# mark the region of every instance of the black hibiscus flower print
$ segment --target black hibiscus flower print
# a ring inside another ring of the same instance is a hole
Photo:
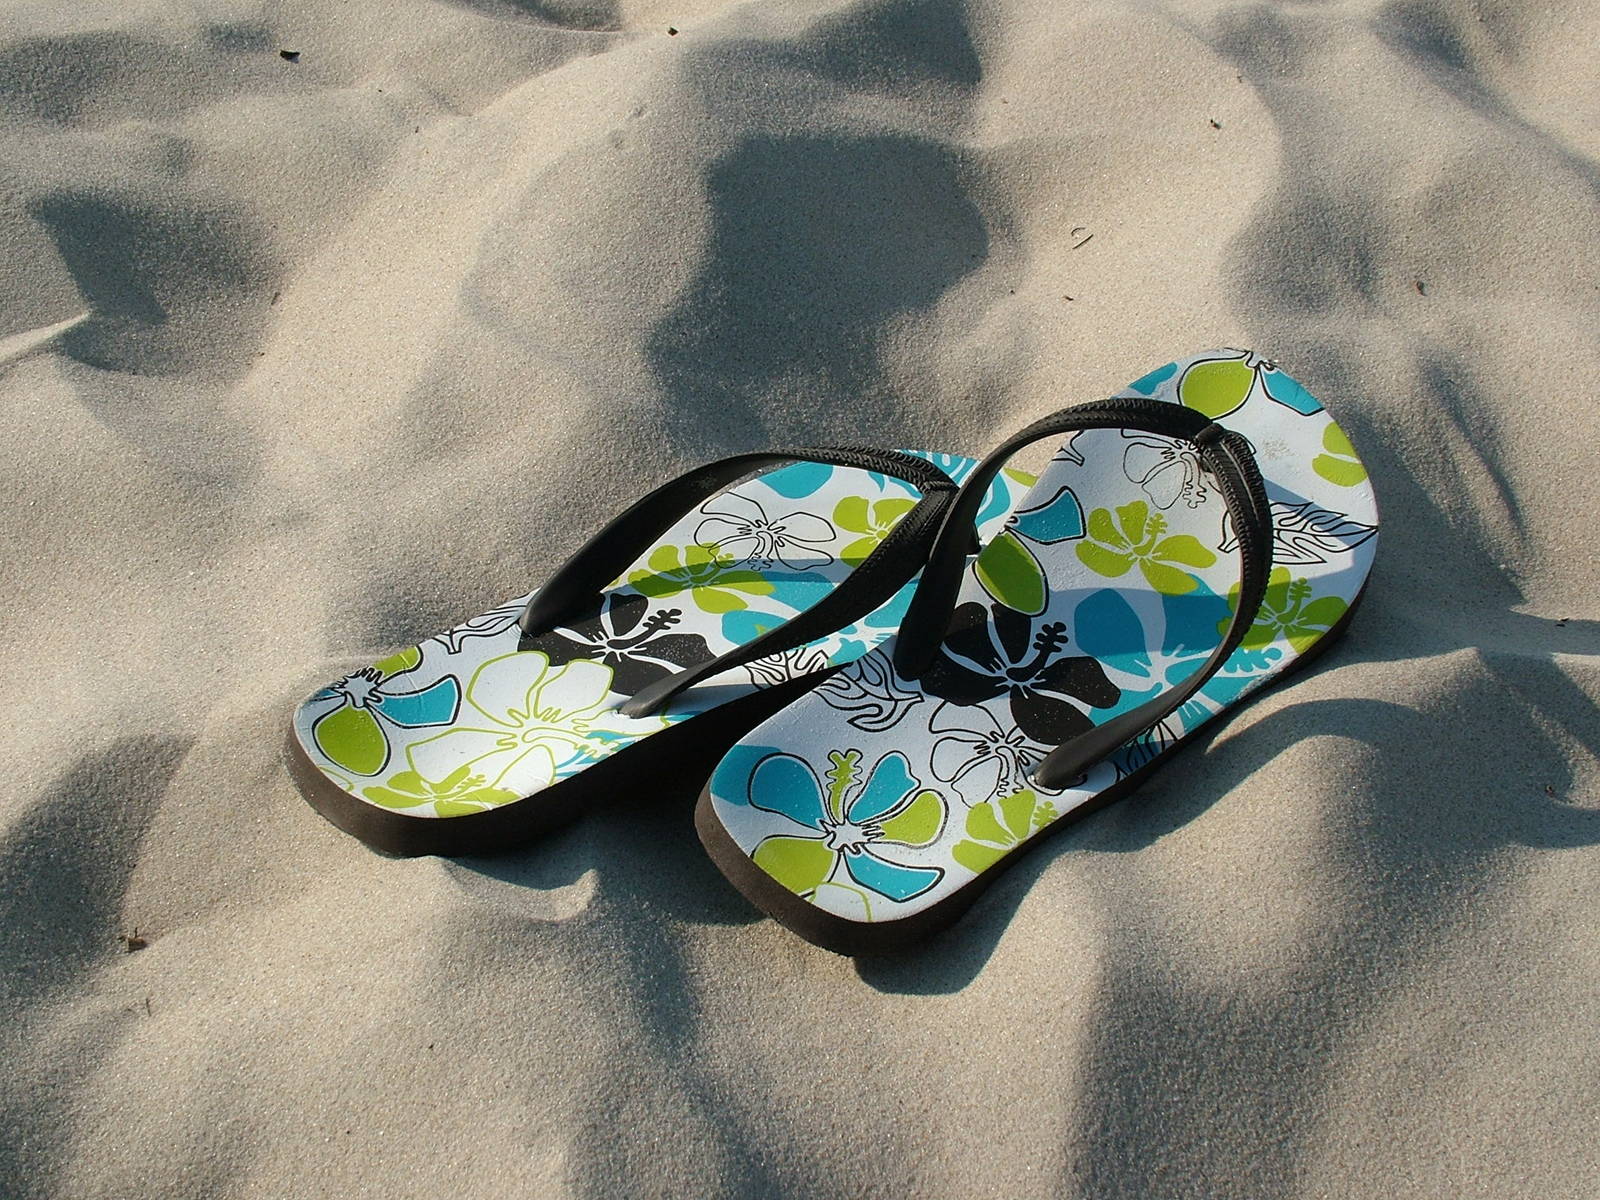
[[[612,594],[597,616],[570,626],[562,626],[523,641],[518,649],[543,651],[554,666],[578,659],[600,662],[613,669],[612,691],[630,696],[658,680],[687,667],[708,661],[714,656],[703,635],[669,632],[681,619],[680,609],[664,609],[646,614],[649,598],[638,594]]]
[[[1092,728],[1095,723],[1069,697],[1095,709],[1115,706],[1121,694],[1095,658],[1065,653],[1069,642],[1063,622],[1046,622],[1037,626],[1024,614],[998,604],[987,609],[977,602],[959,605],[938,657],[920,681],[926,691],[960,705],[976,705],[1007,695],[1015,724],[1030,740],[1048,746],[1062,744]]]

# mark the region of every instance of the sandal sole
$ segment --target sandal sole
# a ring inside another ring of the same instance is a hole
[[[1253,700],[1295,678],[1343,637],[1366,592],[1365,584],[1339,619],[1317,642],[1243,701],[1222,711],[1127,776],[1050,824],[1042,833],[1023,842],[959,890],[910,916],[883,922],[855,922],[825,912],[780,885],[757,866],[726,831],[714,811],[709,782],[701,792],[695,808],[695,827],[704,849],[729,881],[753,904],[800,937],[824,949],[848,956],[890,952],[911,946],[953,925],[997,878],[1030,851],[1054,835],[1137,790],[1156,771],[1192,744],[1200,730],[1212,728],[1248,706]]]

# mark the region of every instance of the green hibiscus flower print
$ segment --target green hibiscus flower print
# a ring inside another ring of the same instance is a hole
[[[1346,612],[1348,606],[1345,600],[1336,596],[1314,598],[1311,584],[1303,578],[1291,578],[1288,568],[1276,567],[1271,573],[1261,606],[1254,623],[1240,644],[1244,650],[1257,650],[1272,645],[1280,639],[1287,641],[1297,654],[1303,653],[1324,636]],[[1240,585],[1235,584],[1229,595],[1230,610],[1237,610]],[[1225,633],[1232,617],[1218,622],[1218,632]]]
[[[986,592],[1001,604],[1030,616],[1040,616],[1048,604],[1049,590],[1045,573],[1033,545],[1048,545],[1083,537],[1085,532],[1083,510],[1075,494],[1063,485],[1045,501],[1016,511],[1003,531],[983,547],[974,564],[974,573]]]
[[[1199,582],[1194,575],[1171,564],[1202,568],[1214,565],[1217,556],[1194,537],[1186,534],[1164,536],[1167,520],[1160,513],[1152,515],[1145,501],[1136,501],[1115,510],[1115,520],[1108,509],[1094,509],[1087,521],[1088,539],[1075,547],[1081,561],[1098,574],[1112,578],[1122,577],[1137,565],[1151,586],[1163,594],[1182,595],[1194,590]]]
[[[840,552],[840,560],[854,567],[867,558],[905,515],[915,506],[916,501],[905,497],[888,497],[869,504],[865,497],[849,496],[840,501],[833,513],[833,524],[849,533],[860,535]]]
[[[460,816],[499,806],[518,798],[514,793],[500,788],[487,787],[483,774],[474,774],[470,765],[463,765],[437,783],[425,780],[414,770],[399,771],[380,784],[368,787],[362,793],[367,800],[386,808],[415,809],[428,804],[438,817]]]
[[[1222,356],[1198,359],[1186,367],[1176,387],[1181,404],[1216,420],[1242,407],[1258,386],[1270,399],[1305,416],[1322,411],[1322,405],[1294,379],[1278,370],[1276,363],[1248,350],[1231,350]]]
[[[787,753],[773,753],[759,762],[749,777],[748,795],[751,806],[786,819],[794,832],[773,834],[760,841],[752,855],[754,862],[781,885],[801,896],[813,899],[821,887],[843,887],[855,893],[856,905],[870,910],[873,896],[903,902],[928,891],[944,876],[941,868],[913,866],[895,860],[907,850],[928,846],[938,838],[946,819],[945,802],[938,793],[922,788],[911,772],[905,755],[897,751],[882,756],[862,778],[860,750],[831,751],[825,787],[807,762]]]
[[[1317,474],[1330,482],[1343,487],[1354,487],[1368,479],[1368,471],[1356,456],[1354,448],[1347,435],[1336,425],[1331,423],[1323,430],[1322,445],[1326,452],[1315,457],[1312,466]]]
[[[773,594],[774,586],[755,571],[735,566],[733,558],[714,547],[695,544],[680,548],[668,545],[656,548],[647,561],[648,570],[631,572],[627,580],[637,591],[653,599],[666,599],[688,591],[695,604],[704,611],[719,614],[742,610],[749,607],[749,597],[763,597]]]
[[[321,713],[311,724],[312,739],[320,752],[331,762],[357,775],[377,775],[390,761],[390,728],[408,729],[449,724],[455,719],[460,700],[458,680],[449,674],[422,689],[403,690],[404,679],[422,663],[422,650],[413,646],[342,679],[315,694],[311,701],[338,701],[337,705]]]
[[[1033,789],[1023,789],[994,802],[979,803],[968,811],[965,824],[966,838],[952,849],[953,860],[975,873],[980,873],[996,863],[1032,833],[1056,818],[1057,812],[1050,801],[1040,803]]]
[[[442,798],[450,802],[489,804],[497,791],[515,798],[530,795],[640,736],[666,727],[664,717],[628,718],[618,712],[611,693],[612,668],[600,662],[576,659],[554,668],[542,651],[521,651],[488,660],[478,668],[467,687],[463,723],[409,747],[406,755],[412,774],[402,772],[386,783],[390,792],[419,795],[418,804]],[[427,791],[416,791],[419,781]]]

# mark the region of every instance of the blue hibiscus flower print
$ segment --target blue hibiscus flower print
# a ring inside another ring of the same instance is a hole
[[[907,852],[933,844],[945,826],[946,805],[939,793],[922,787],[911,771],[905,755],[897,751],[883,755],[863,775],[861,751],[853,749],[830,751],[825,784],[805,759],[771,749],[749,769],[754,748],[741,748],[719,771],[722,794],[742,794],[753,808],[781,819],[786,829],[763,838],[752,854],[753,861],[772,878],[797,895],[812,899],[824,887],[852,892],[859,906],[869,910],[874,898],[904,902],[933,888],[943,876],[943,868],[899,862]],[[728,770],[748,774],[744,782],[725,778]]]

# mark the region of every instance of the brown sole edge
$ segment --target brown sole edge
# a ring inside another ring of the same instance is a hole
[[[333,825],[379,851],[400,857],[486,855],[517,849],[539,835],[571,822],[591,807],[636,788],[663,770],[696,777],[709,759],[713,764],[745,733],[834,674],[832,669],[766,688],[728,702],[654,734],[523,800],[460,817],[430,818],[411,816],[375,806],[343,790],[315,766],[297,737],[291,720],[284,756],[290,774],[307,803]]]
[[[1342,638],[1366,594],[1366,582],[1339,620],[1310,649],[1241,703],[1223,710],[1192,732],[1161,752],[1149,762],[1051,824],[1043,833],[1022,843],[953,894],[908,917],[882,922],[855,922],[827,913],[786,889],[761,870],[728,834],[715,814],[706,783],[695,806],[695,828],[705,850],[719,870],[756,907],[810,943],[842,955],[881,953],[903,949],[951,926],[1007,868],[1050,837],[1133,792],[1156,771],[1194,742],[1197,733],[1241,711],[1257,698],[1296,677]]]

